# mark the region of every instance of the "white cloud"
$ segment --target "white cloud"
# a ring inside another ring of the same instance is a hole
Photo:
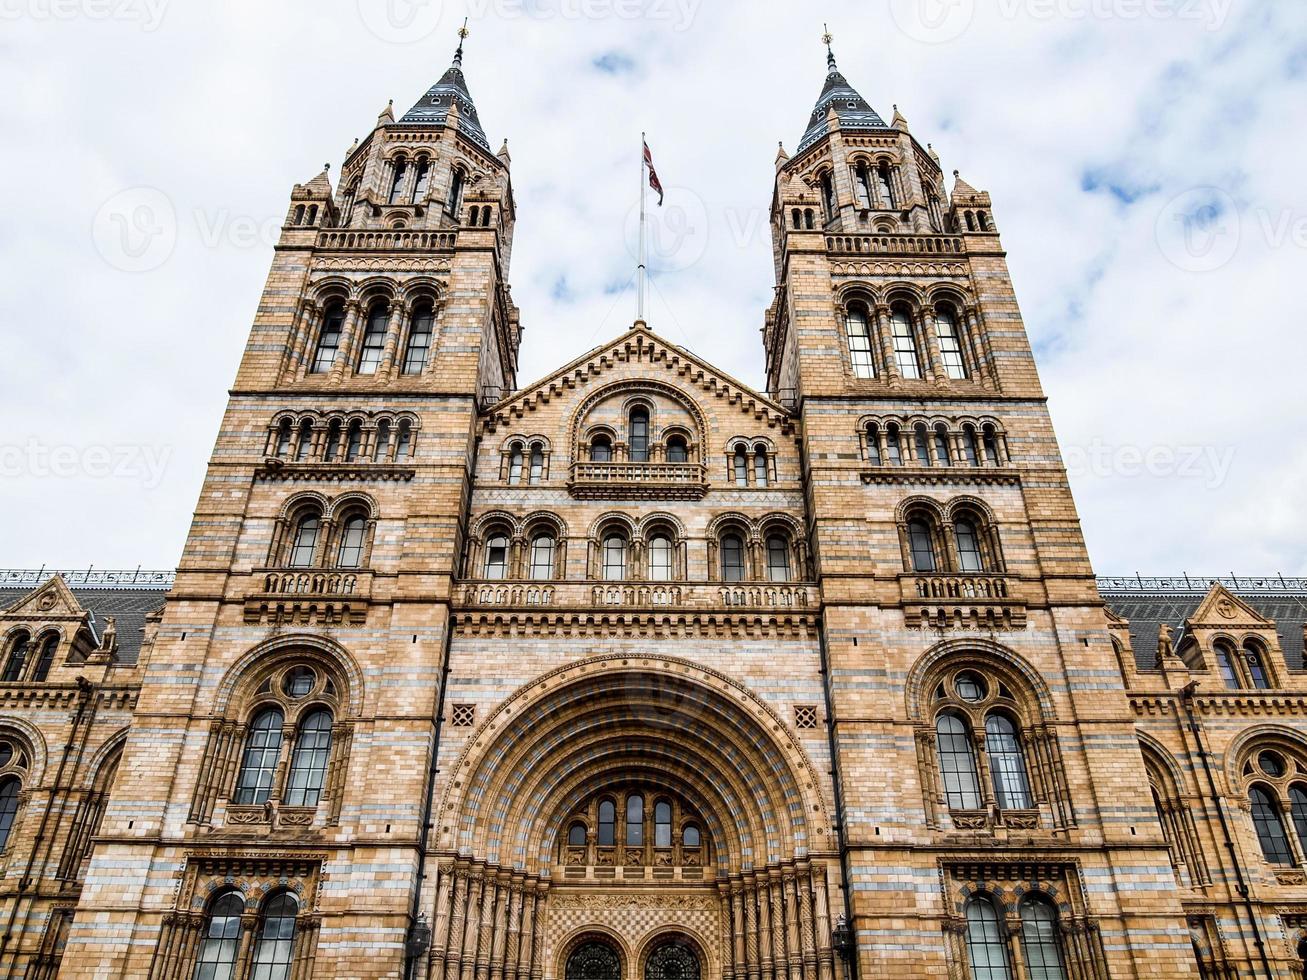
[[[897,102],[918,135],[977,186],[990,191],[1063,446],[1110,462],[1077,470],[1074,485],[1096,567],[1104,571],[1307,573],[1300,374],[1307,350],[1296,293],[1304,262],[1303,124],[1306,7],[1239,0],[906,0],[825,2],[820,12],[774,0],[473,0],[465,70],[491,143],[510,137],[519,216],[512,282],[527,327],[521,381],[536,377],[630,325],[634,294],[612,295],[633,272],[625,233],[637,191],[639,131],[647,130],[669,196],[663,215],[702,214],[658,277],[649,312],[655,328],[753,384],[763,383],[758,329],[772,290],[772,260],[766,220],[777,140],[793,151],[824,78],[821,21],[829,21],[843,73],[886,116]],[[0,0],[0,122],[6,134],[0,176],[10,193],[0,231],[5,447],[70,447],[79,461],[98,448],[162,462],[162,474],[53,473],[27,461],[3,480],[12,509],[4,562],[14,565],[168,566],[175,563],[272,251],[259,229],[283,215],[288,192],[365,133],[388,98],[406,109],[447,66],[465,9],[461,0],[302,0],[189,4],[136,0]],[[177,214],[176,248],[149,271],[125,272],[103,259],[94,217],[113,196],[140,187],[156,189]],[[1192,188],[1218,188],[1238,209],[1212,219],[1241,234],[1231,261],[1213,271],[1188,272],[1156,228],[1166,204]],[[1156,462],[1192,450],[1212,463],[1191,478],[1174,462],[1135,473],[1133,449]],[[959,10],[966,22],[921,17]],[[916,41],[935,22],[944,33]]]

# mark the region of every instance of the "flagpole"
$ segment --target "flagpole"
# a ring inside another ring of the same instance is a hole
[[[646,159],[645,155],[646,135],[643,131],[641,136],[640,165],[640,205],[638,287],[638,301],[637,320],[642,323],[645,318],[646,260],[647,255],[646,236]]]

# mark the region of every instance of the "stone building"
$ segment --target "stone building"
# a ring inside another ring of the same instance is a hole
[[[296,187],[176,575],[9,573],[0,594],[0,970],[5,978],[431,978],[435,980],[755,980],[1301,977],[1307,941],[1307,682],[1301,650],[1307,583],[1278,580],[1095,580],[987,195],[946,172],[897,111],[887,123],[830,64],[824,88],[793,156],[779,152],[771,207],[777,293],[764,321],[767,392],[754,390],[640,324],[531,385],[518,387],[521,324],[508,281],[516,212],[507,147],[491,149],[463,76],[461,48],[448,73],[403,117],[388,109],[348,155],[335,188],[324,173]]]

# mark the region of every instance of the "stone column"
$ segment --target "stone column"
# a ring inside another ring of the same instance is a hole
[[[769,885],[765,872],[761,872],[755,880],[759,917],[758,930],[762,980],[775,980],[774,963],[775,965],[772,937],[773,926],[770,906]]]
[[[745,878],[742,886],[745,923],[746,951],[749,980],[761,980],[762,970],[760,951],[756,880],[750,876]]]
[[[362,312],[361,305],[357,300],[350,300],[346,307],[346,317],[343,325],[335,359],[328,375],[333,379],[338,380],[344,377],[348,366],[352,360],[352,352],[360,318]]]
[[[481,900],[483,885],[480,868],[471,868],[469,872],[469,880],[464,935],[462,947],[460,980],[473,980],[479,931]]]
[[[902,379],[894,353],[892,334],[889,325],[890,311],[889,307],[884,305],[877,305],[873,312],[873,322],[877,340],[885,367],[885,377],[891,388],[899,385]]]

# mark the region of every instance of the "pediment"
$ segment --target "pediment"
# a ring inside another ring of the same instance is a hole
[[[1241,598],[1219,583],[1213,583],[1212,587],[1189,619],[1189,624],[1193,626],[1219,628],[1224,627],[1243,626],[1269,627],[1275,625]]]
[[[732,410],[787,434],[793,433],[794,420],[779,404],[717,369],[689,351],[660,337],[642,325],[637,325],[616,340],[586,353],[545,378],[522,389],[488,409],[483,416],[483,424],[491,433],[501,426],[509,426],[557,398],[582,399],[619,379],[629,379],[629,373],[620,369],[632,363],[647,365],[647,380],[653,384],[666,384],[690,393],[707,408],[710,404],[714,411]]]
[[[20,599],[3,612],[6,618],[36,621],[85,617],[87,612],[74,595],[62,577],[56,574],[35,590]]]

